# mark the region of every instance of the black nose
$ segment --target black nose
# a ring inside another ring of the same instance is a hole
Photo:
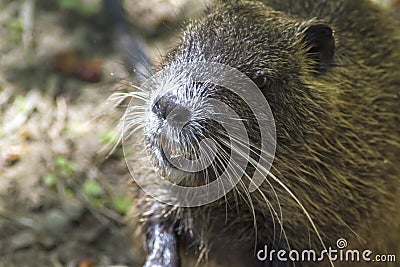
[[[186,123],[190,121],[191,112],[185,107],[177,103],[177,99],[175,95],[168,93],[160,98],[152,107],[152,112],[162,119],[167,120],[168,124],[174,127],[183,127]]]

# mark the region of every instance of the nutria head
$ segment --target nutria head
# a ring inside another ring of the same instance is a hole
[[[205,181],[198,176],[212,181],[223,165],[227,164],[225,154],[219,156],[217,162],[207,168],[198,166],[191,160],[189,169],[179,168],[179,157],[199,160],[202,165],[211,165],[207,150],[228,151],[225,143],[230,141],[225,128],[228,124],[236,134],[236,139],[248,138],[254,159],[260,152],[260,137],[259,120],[274,120],[270,108],[275,112],[280,124],[285,124],[281,131],[299,131],[308,124],[289,101],[299,93],[304,94],[306,89],[301,83],[302,71],[317,76],[332,67],[335,46],[332,29],[327,25],[311,21],[301,21],[286,17],[282,13],[269,10],[265,6],[260,10],[260,4],[248,4],[220,7],[220,12],[211,13],[202,23],[189,26],[179,46],[167,58],[162,73],[147,86],[152,91],[148,105],[145,132],[149,152],[153,155],[153,162],[163,177],[173,180]],[[232,87],[245,91],[253,91],[252,99],[243,99]],[[258,114],[250,107],[258,100]],[[273,158],[274,148],[269,148],[265,153]],[[271,139],[275,138],[275,130],[270,128]],[[234,129],[239,122],[243,122],[243,128]],[[241,136],[241,131],[245,131],[249,137]],[[240,26],[251,24],[253,29]],[[213,142],[201,145],[206,139]],[[262,34],[255,29],[266,29]],[[275,127],[274,123],[269,123],[267,127]],[[221,110],[221,105],[226,105],[225,110]],[[228,66],[239,71],[228,70]],[[276,139],[268,141],[273,144]],[[270,158],[267,163],[273,163]]]

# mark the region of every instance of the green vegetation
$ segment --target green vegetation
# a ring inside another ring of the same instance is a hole
[[[101,1],[95,0],[88,1],[80,0],[57,0],[58,3],[60,7],[74,11],[84,16],[90,17],[91,16],[95,14],[100,10],[101,6]]]
[[[101,133],[101,136],[100,136],[103,142],[103,143],[108,144],[115,144],[118,140],[119,136],[118,135],[115,131],[111,130],[109,131],[108,131]]]
[[[116,209],[116,211],[123,215],[126,215],[130,209],[132,205],[132,201],[126,196],[115,196],[112,200],[114,208]]]
[[[57,183],[57,178],[54,173],[49,173],[44,179],[44,184],[49,187],[55,187]]]
[[[68,176],[72,175],[75,171],[75,166],[70,160],[63,156],[57,156],[55,159],[55,164],[57,168],[61,173],[64,176]]]
[[[84,182],[83,187],[83,189],[86,194],[92,197],[94,197],[96,198],[100,196],[102,191],[101,185],[96,181],[92,179],[88,179]]]
[[[17,19],[14,19],[8,23],[9,32],[10,36],[9,34],[10,39],[9,40],[16,44],[17,44],[21,43],[22,39],[23,26],[22,21],[20,18],[15,18]]]
[[[25,114],[27,114],[29,111],[28,104],[27,106],[27,101],[25,97],[20,95],[17,95],[14,101],[14,103],[17,107],[19,111]]]

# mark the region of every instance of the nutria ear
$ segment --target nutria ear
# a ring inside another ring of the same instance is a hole
[[[316,61],[317,65],[317,69],[323,71],[334,65],[335,41],[333,34],[333,30],[328,25],[319,23],[311,24],[304,27],[303,32],[303,37],[306,44],[307,53],[310,57]]]

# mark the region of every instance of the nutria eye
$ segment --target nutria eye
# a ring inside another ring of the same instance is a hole
[[[254,78],[253,79],[254,83],[260,88],[264,88],[265,87],[269,84],[270,80],[266,73],[262,71],[257,71],[257,72]]]
[[[267,79],[264,77],[257,77],[254,81],[259,88],[263,88],[267,83]]]

